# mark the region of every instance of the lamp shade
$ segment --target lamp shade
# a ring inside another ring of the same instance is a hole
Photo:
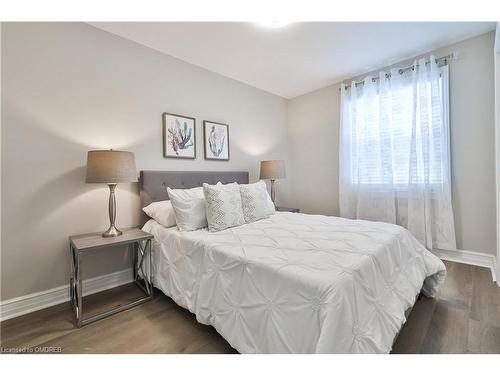
[[[137,177],[134,154],[132,152],[108,150],[97,150],[95,151],[90,151],[89,150],[87,160],[86,183],[107,183],[111,184],[125,182],[132,182],[137,181]]]
[[[272,180],[277,179],[286,178],[284,160],[269,160],[267,161],[261,161],[260,172],[260,179],[270,179]]]

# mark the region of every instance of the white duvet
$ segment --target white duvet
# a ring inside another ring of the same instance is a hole
[[[389,353],[395,337],[405,320],[405,310],[412,306],[421,289],[426,296],[433,297],[439,284],[445,279],[446,268],[438,258],[428,251],[404,228],[391,224],[294,213],[277,213],[269,218],[211,234],[205,229],[192,232],[179,232],[176,227],[167,229],[151,219],[142,229],[154,235],[154,284],[178,304],[194,313],[200,323],[212,325],[239,353]]]

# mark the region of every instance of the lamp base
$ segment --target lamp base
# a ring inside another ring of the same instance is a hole
[[[110,190],[108,209],[110,222],[110,226],[106,232],[102,233],[102,237],[116,237],[122,235],[122,231],[118,230],[115,226],[116,210],[116,206],[115,193],[116,183],[109,183],[108,186]]]
[[[271,184],[271,199],[274,205],[276,206],[275,199],[275,179],[272,179],[270,180]]]
[[[119,236],[123,234],[123,232],[116,228],[113,223],[113,225],[111,225],[109,229],[103,233],[102,234],[103,237],[115,237]]]

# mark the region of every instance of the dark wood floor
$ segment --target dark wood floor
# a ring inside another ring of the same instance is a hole
[[[235,353],[229,345],[213,328],[198,323],[194,315],[179,307],[159,291],[155,300],[79,329],[74,328],[72,312],[68,304],[63,304],[3,322],[0,326],[1,345],[3,349],[19,347],[60,347],[63,353]],[[448,276],[438,299],[419,298],[393,349],[393,353],[500,353],[500,288],[493,283],[489,269],[447,262]],[[127,285],[84,298],[86,313],[92,313],[104,308],[122,303],[136,297],[137,289],[131,285]]]

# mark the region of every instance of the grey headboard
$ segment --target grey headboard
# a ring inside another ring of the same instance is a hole
[[[202,186],[203,183],[216,184],[217,182],[228,183],[236,182],[246,184],[250,181],[248,172],[218,172],[196,171],[140,171],[140,178],[139,182],[141,205],[141,227],[149,218],[142,212],[142,208],[155,201],[168,200],[167,187],[174,188],[190,188]]]

